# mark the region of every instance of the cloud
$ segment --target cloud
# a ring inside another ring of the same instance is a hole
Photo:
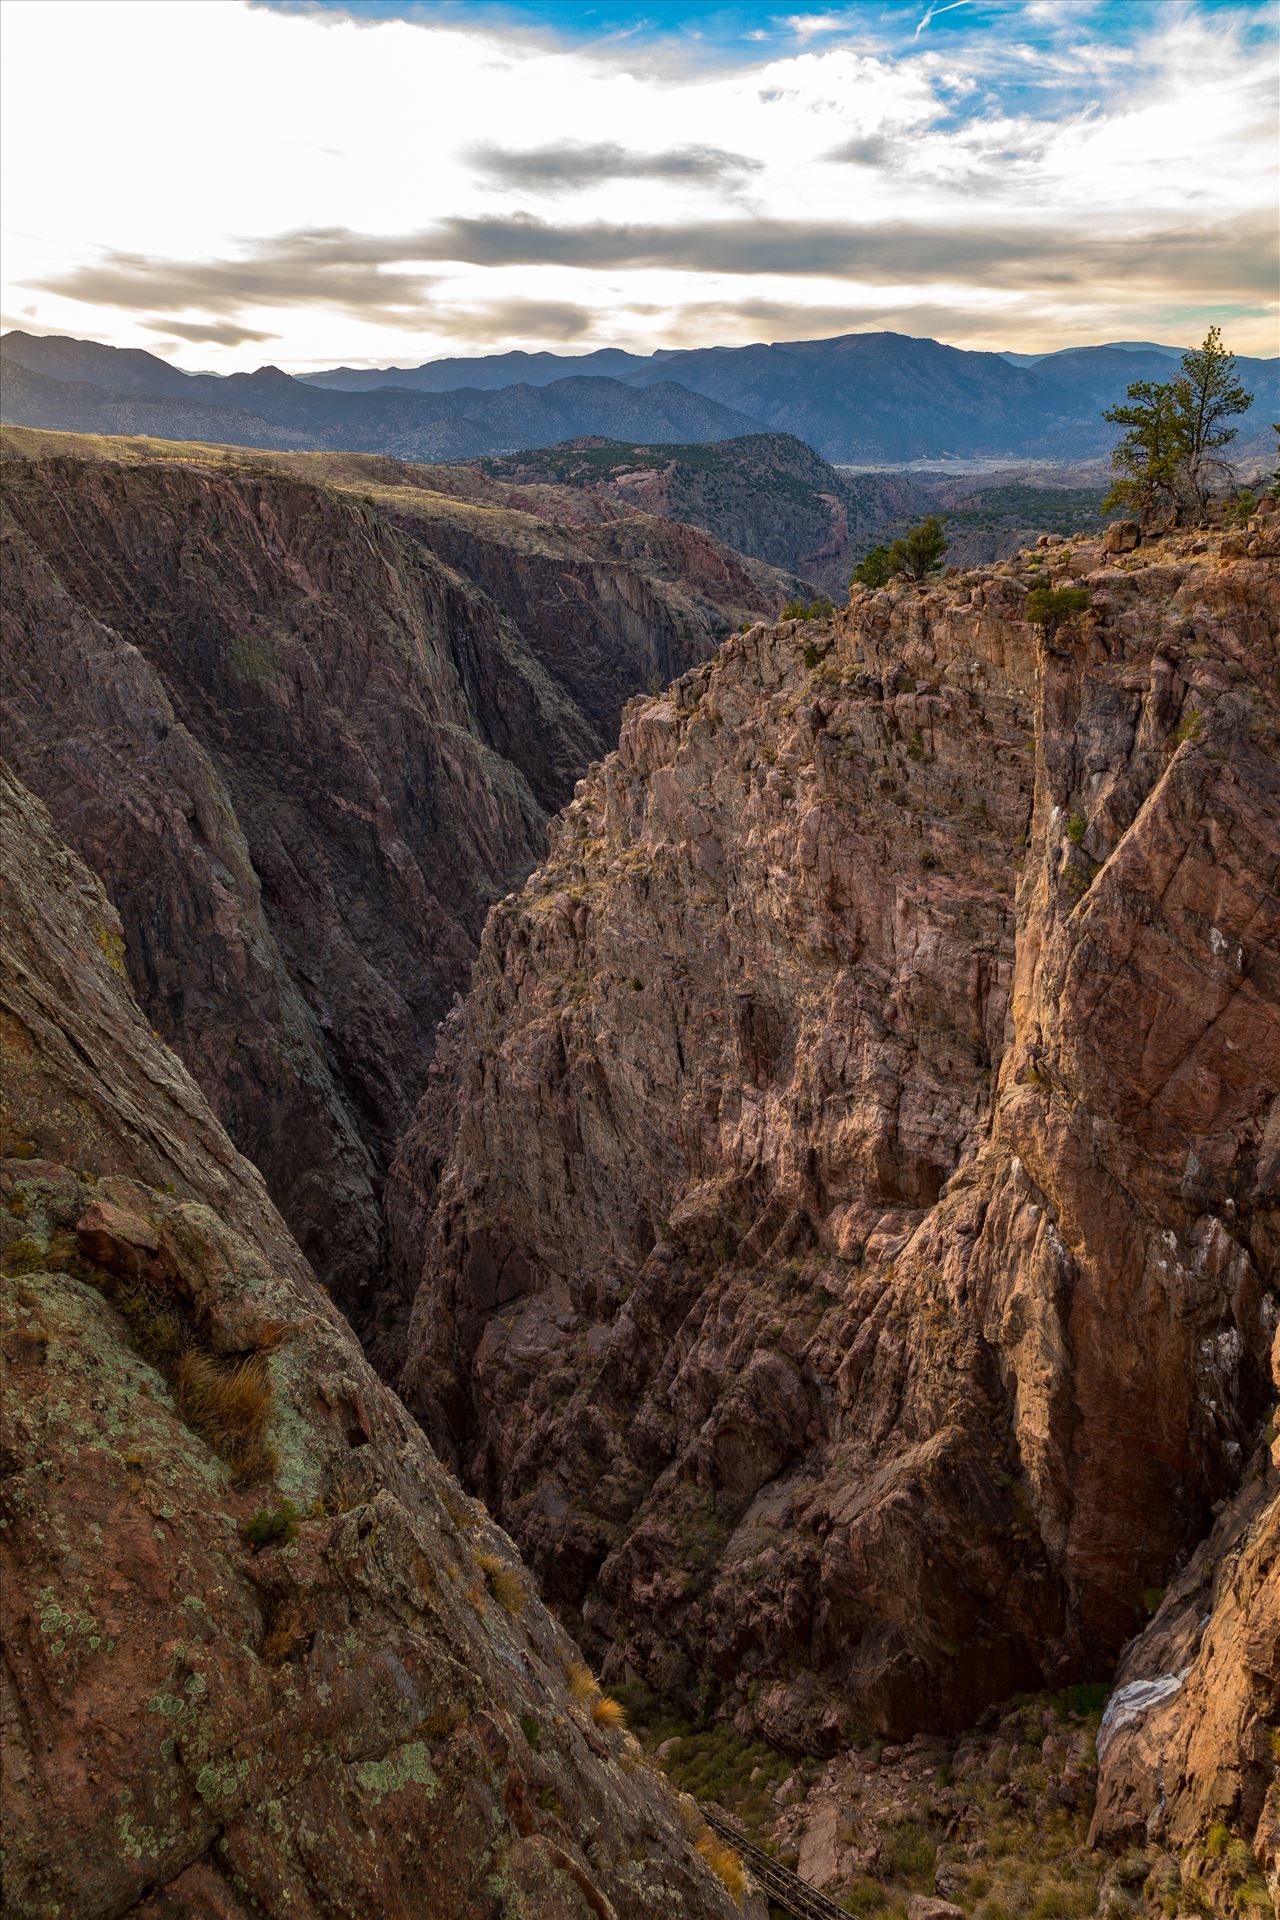
[[[389,252],[386,240],[341,229],[312,229],[252,243],[236,258],[182,261],[127,251],[108,250],[99,259],[32,283],[38,288],[76,301],[163,316],[195,311],[233,321],[248,308],[328,308],[395,327],[420,319],[429,312],[433,278],[392,269],[390,262],[424,256],[407,241],[396,241]],[[208,339],[207,322],[202,322],[201,338]],[[165,318],[164,330],[175,331]]]
[[[876,167],[893,164],[899,151],[899,146],[881,134],[855,135],[824,156],[829,161]]]
[[[763,170],[761,161],[709,145],[686,145],[652,153],[638,152],[612,142],[586,143],[564,142],[520,150],[507,150],[487,142],[472,146],[466,155],[488,181],[504,187],[547,193],[581,190],[611,180],[647,179],[724,184],[739,181],[742,177]]]
[[[185,322],[170,318],[143,321],[142,325],[151,331],[177,337],[193,344],[209,344],[232,347],[276,339],[280,335],[230,321],[202,321]]]
[[[485,342],[534,338],[562,342],[578,339],[590,332],[595,320],[591,310],[566,302],[511,298],[480,303],[472,306],[437,307],[432,314],[435,328],[459,339]]]
[[[291,233],[253,244],[238,258],[185,262],[119,252],[34,283],[41,291],[101,306],[147,311],[162,331],[180,331],[164,316],[193,311],[234,321],[247,307],[324,306],[388,325],[435,318],[430,279],[412,266],[451,263],[487,268],[668,269],[686,273],[833,278],[898,288],[946,283],[1015,291],[1128,286],[1132,291],[1212,288],[1218,301],[1270,295],[1275,285],[1275,237],[1268,216],[1154,228],[1070,233],[1045,225],[893,221],[869,223],[734,219],[671,224],[555,224],[522,212],[508,217],[453,218],[417,232],[379,236],[331,228]],[[523,304],[526,312],[544,311],[558,329],[576,309],[562,301]],[[198,339],[212,339],[208,321],[199,321]]]

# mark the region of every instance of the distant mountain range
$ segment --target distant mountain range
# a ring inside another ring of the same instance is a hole
[[[380,452],[415,460],[464,459],[599,435],[633,444],[703,443],[767,430],[795,435],[832,462],[857,465],[948,459],[1073,460],[1106,454],[1115,434],[1100,416],[1136,378],[1167,378],[1175,349],[1152,343],[1122,343],[1034,356],[971,352],[894,333],[862,333],[825,340],[635,355],[611,348],[580,356],[510,353],[381,370],[336,369],[296,379],[273,367],[227,377],[184,373],[147,352],[14,331],[3,337],[3,418],[13,423],[77,431],[219,441],[231,445]],[[1262,448],[1266,425],[1280,409],[1280,360],[1241,359],[1238,368],[1257,401],[1241,436],[1241,449]]]
[[[469,359],[441,359],[411,369],[361,370],[341,368],[306,376],[308,383],[343,391],[403,390],[445,392],[459,386],[500,387],[513,380],[535,385],[562,378],[568,369],[641,387],[669,381],[752,417],[759,425],[798,436],[832,462],[862,464],[956,457],[1077,459],[1107,453],[1116,435],[1100,416],[1137,379],[1167,379],[1182,349],[1152,342],[1123,342],[1038,355],[968,351],[887,331],[767,345],[657,352],[647,357],[607,348],[583,356],[515,352]],[[1240,374],[1257,399],[1241,439],[1255,438],[1280,401],[1280,360],[1239,359]]]
[[[641,390],[610,378],[566,377],[543,386],[509,385],[497,390],[460,389],[430,394],[388,388],[363,394],[324,390],[271,368],[225,377],[183,374],[154,355],[64,339],[9,333],[0,345],[3,368],[0,415],[6,423],[76,432],[134,435],[276,449],[372,452],[418,461],[460,458],[592,434],[652,442],[715,440],[755,430],[754,419],[668,381]]]

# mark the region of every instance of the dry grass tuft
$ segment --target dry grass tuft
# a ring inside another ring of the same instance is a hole
[[[486,1552],[477,1553],[476,1561],[490,1593],[498,1600],[513,1617],[517,1617],[525,1605],[526,1594],[522,1583],[513,1567],[499,1556]]]
[[[592,1707],[592,1717],[596,1726],[606,1731],[624,1728],[626,1721],[626,1710],[620,1702],[608,1695],[602,1693],[595,1698]]]
[[[302,1637],[302,1617],[300,1607],[283,1607],[273,1618],[263,1639],[262,1658],[267,1664],[278,1665],[288,1659]]]
[[[566,1669],[566,1679],[569,1691],[574,1700],[585,1701],[594,1698],[600,1691],[598,1683],[590,1668],[584,1662],[576,1661],[570,1663]]]
[[[736,1904],[740,1904],[749,1882],[741,1857],[734,1849],[707,1829],[696,1842],[697,1850],[731,1895]]]
[[[177,1404],[183,1416],[213,1450],[232,1467],[236,1483],[246,1485],[271,1476],[278,1465],[276,1451],[267,1434],[274,1392],[266,1359],[258,1354],[228,1365],[202,1352],[185,1352],[178,1365],[175,1389]]]

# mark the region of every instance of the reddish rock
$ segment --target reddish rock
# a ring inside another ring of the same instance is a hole
[[[694,1850],[671,1794],[616,1734],[602,1734],[565,1682],[576,1649],[534,1596],[506,1537],[446,1474],[399,1401],[375,1376],[269,1200],[259,1173],[236,1152],[185,1069],[148,1028],[115,965],[121,927],[100,886],[57,838],[44,808],[2,773],[6,849],[0,1073],[7,1133],[25,1152],[2,1163],[3,1219],[24,1229],[8,1249],[0,1300],[5,1387],[0,1407],[0,1625],[5,1643],[4,1910],[18,1920],[136,1915],[152,1920],[349,1920],[350,1915],[477,1920],[495,1907],[546,1920],[581,1911],[628,1920],[764,1920],[754,1895],[739,1908]],[[257,1320],[291,1326],[291,1337],[260,1358],[270,1455],[244,1485],[221,1448],[226,1429],[193,1409],[163,1353],[158,1315],[184,1296],[136,1286],[132,1251],[181,1268],[191,1310],[182,1337],[214,1379],[243,1288],[242,1338]]]
[[[118,954],[153,1026],[176,1048],[238,1146],[256,1162],[308,1257],[352,1317],[373,1333],[384,1248],[380,1185],[422,1087],[438,1023],[466,979],[486,910],[543,852],[545,811],[561,804],[588,763],[613,743],[623,700],[705,657],[729,625],[777,606],[790,582],[727,554],[704,535],[619,512],[608,528],[560,528],[488,501],[451,501],[418,468],[376,459],[237,453],[6,431],[4,562],[8,645],[3,706],[5,753],[106,887],[124,925]]]
[[[660,697],[630,706],[619,749],[581,785],[539,874],[491,913],[466,1009],[453,1018],[394,1185],[398,1256],[418,1294],[405,1391],[520,1539],[548,1593],[666,1695],[718,1694],[723,1713],[793,1749],[835,1750],[861,1721],[888,1732],[964,1726],[993,1698],[1104,1671],[1239,1480],[1271,1395],[1264,1358],[1276,1320],[1275,1086],[1280,1085],[1280,597],[1273,558],[1226,558],[1217,537],[1145,543],[1131,568],[1099,568],[1099,545],[1069,556],[1092,606],[1048,642],[1020,618],[1033,569],[858,597],[827,629],[754,627]]]

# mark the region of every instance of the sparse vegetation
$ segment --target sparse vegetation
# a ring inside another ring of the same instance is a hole
[[[625,1726],[627,1717],[625,1708],[621,1702],[610,1695],[602,1693],[597,1695],[593,1701],[591,1711],[595,1725],[605,1731],[617,1730]]]
[[[787,602],[782,608],[780,616],[781,620],[797,620],[810,621],[829,618],[834,611],[833,603],[827,598],[820,597],[806,602],[798,599]]]
[[[1062,625],[1087,610],[1090,604],[1090,594],[1086,589],[1080,588],[1038,586],[1032,589],[1027,598],[1026,617],[1030,623],[1040,626],[1049,638],[1053,637]]]
[[[579,1701],[589,1700],[599,1693],[599,1685],[590,1668],[584,1662],[573,1662],[566,1668],[566,1681],[571,1697]]]
[[[736,1903],[740,1903],[748,1885],[747,1875],[740,1855],[726,1842],[706,1828],[696,1841],[697,1850],[721,1881]]]
[[[487,1552],[481,1552],[476,1555],[476,1562],[490,1594],[515,1618],[523,1609],[527,1596],[522,1582],[513,1566],[500,1556]]]
[[[237,1481],[244,1485],[268,1477],[276,1470],[276,1454],[267,1432],[274,1396],[266,1357],[260,1353],[228,1364],[216,1356],[196,1351],[183,1353],[177,1371],[175,1393],[180,1413],[216,1453],[229,1463]]]
[[[298,1514],[293,1502],[286,1499],[271,1508],[259,1508],[241,1527],[241,1538],[256,1554],[267,1547],[287,1544],[298,1536]]]

